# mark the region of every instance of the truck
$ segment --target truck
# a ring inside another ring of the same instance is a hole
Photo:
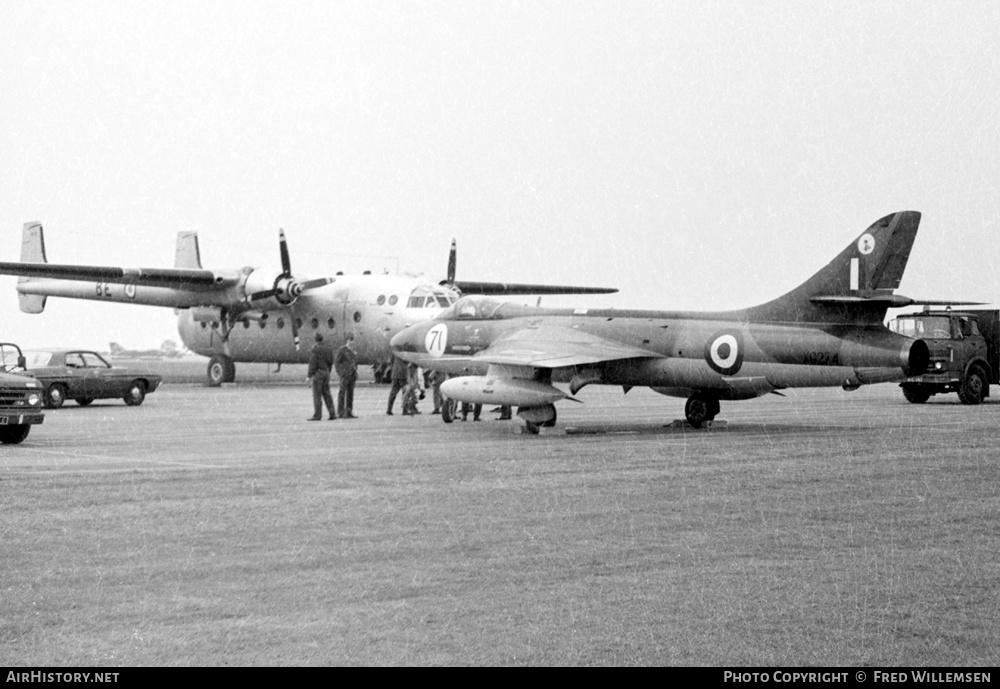
[[[900,385],[905,399],[914,404],[925,403],[932,395],[956,392],[961,403],[968,405],[979,405],[990,395],[990,386],[997,384],[1000,373],[1000,310],[970,310],[954,311],[949,308],[942,310],[930,310],[898,316],[889,323],[889,329],[899,334],[923,340],[928,346],[930,353],[929,363],[924,374],[907,377]]]
[[[26,359],[17,344],[7,343],[0,343],[0,444],[19,444],[28,437],[31,426],[42,423],[44,418],[42,385],[33,379],[17,373],[26,369]]]

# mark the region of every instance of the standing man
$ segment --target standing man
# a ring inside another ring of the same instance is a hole
[[[434,409],[431,414],[441,414],[441,410],[443,405],[444,399],[440,389],[441,384],[448,378],[446,373],[439,371],[431,371],[430,376],[433,398]]]
[[[332,349],[324,344],[322,333],[316,333],[315,338],[316,343],[312,349],[307,373],[312,389],[314,408],[314,415],[307,420],[314,421],[321,420],[324,401],[329,414],[329,420],[336,420],[336,413],[330,389],[330,374],[334,361]]]
[[[340,383],[338,395],[338,403],[339,415],[341,419],[357,418],[353,413],[353,403],[354,389],[357,377],[357,366],[356,355],[353,348],[354,333],[347,333],[345,342],[337,352],[335,359],[335,367]]]
[[[403,390],[403,415],[416,415],[422,413],[417,409],[418,395],[420,392],[420,382],[419,369],[415,363],[410,363],[407,368],[407,383]]]
[[[407,363],[393,354],[391,369],[391,382],[392,386],[388,398],[387,415],[393,415],[393,405],[398,393],[407,383]]]

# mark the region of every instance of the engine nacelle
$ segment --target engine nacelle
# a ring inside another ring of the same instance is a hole
[[[220,307],[197,306],[199,307],[191,307],[189,311],[194,322],[203,323],[218,323],[223,321],[222,310]]]
[[[243,287],[246,301],[253,304],[255,308],[263,310],[272,309],[278,309],[288,306],[298,298],[302,291],[301,285],[293,278],[272,270],[255,269],[247,277]]]
[[[506,406],[533,407],[550,404],[571,397],[552,385],[532,380],[483,376],[464,376],[445,381],[441,385],[441,392],[448,398],[472,404],[492,404]]]

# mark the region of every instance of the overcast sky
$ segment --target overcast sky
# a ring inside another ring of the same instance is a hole
[[[109,2],[0,2],[0,259],[19,260],[21,226],[32,219],[44,222],[49,261],[140,267],[171,267],[177,231],[198,230],[204,267],[279,266],[277,231],[286,229],[295,272],[321,275],[372,268],[444,277],[449,240],[459,239],[459,278],[608,285],[622,290],[612,297],[573,297],[572,304],[673,309],[729,309],[767,301],[810,277],[874,220],[897,210],[919,210],[924,218],[900,292],[915,297],[996,300],[1000,287],[1000,3],[992,2],[521,2]],[[0,277],[1,338],[27,346],[152,347],[178,337],[171,309],[50,299],[45,314],[30,317],[18,311],[14,277]]]

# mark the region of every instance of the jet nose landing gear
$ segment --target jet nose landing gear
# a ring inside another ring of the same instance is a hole
[[[713,421],[720,410],[720,404],[718,399],[713,398],[702,395],[694,395],[687,400],[685,407],[685,413],[687,421],[692,427],[697,429],[702,427],[705,423]]]

